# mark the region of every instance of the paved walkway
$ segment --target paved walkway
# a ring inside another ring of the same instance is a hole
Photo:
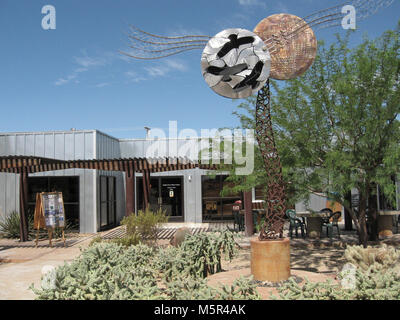
[[[0,239],[0,300],[17,300],[34,299],[34,294],[28,288],[33,282],[36,288],[40,286],[42,268],[49,265],[54,266],[61,265],[65,262],[71,261],[79,255],[82,248],[87,247],[91,240],[99,235],[107,239],[124,236],[125,231],[122,226],[111,230],[97,234],[75,236],[67,239],[67,246],[65,247],[60,239],[55,240],[51,248],[47,240],[42,240],[36,249],[34,241],[21,243],[17,240]],[[318,279],[326,277],[333,277],[341,266],[345,247],[349,244],[358,244],[358,238],[355,231],[344,231],[342,228],[340,240],[335,235],[331,240],[323,234],[321,239],[304,239],[300,237],[291,239],[291,267],[295,274],[300,275],[311,272],[319,274]],[[190,228],[193,233],[222,230],[227,227],[234,228],[231,223],[185,224],[167,224],[160,230],[159,234],[163,241],[170,239],[178,228],[185,226]],[[242,237],[238,242],[241,248],[241,257],[234,263],[223,269],[230,270],[235,274],[235,272],[248,271],[250,258],[250,238],[244,237],[242,232]],[[396,234],[380,242],[400,247],[400,234]],[[220,274],[215,280],[223,279],[226,275]],[[289,236],[286,225],[285,230],[285,236]]]
[[[224,230],[228,228],[233,230],[233,223],[229,222],[219,222],[217,223],[168,223],[164,225],[158,230],[157,235],[157,239],[163,240],[167,240],[171,239],[174,235],[177,229],[184,227],[189,228],[192,234],[197,234],[203,232],[213,232],[217,231]],[[102,236],[103,239],[110,239],[123,238],[126,234],[126,226],[120,226],[106,232]]]
[[[24,243],[14,240],[0,239],[0,300],[33,300],[35,296],[32,291],[28,289],[33,282],[35,286],[39,288],[42,274],[42,268],[45,266],[58,266],[72,260],[80,254],[80,248],[85,248],[90,242],[95,235],[81,237],[66,240],[67,247],[64,247],[63,242],[56,240],[51,248],[47,240],[40,241],[36,249],[34,241],[29,241]]]
[[[311,248],[328,247],[341,247],[345,248],[348,245],[359,245],[358,236],[356,230],[348,231],[344,230],[344,222],[339,223],[340,231],[340,239],[337,234],[335,229],[332,239],[326,236],[326,232],[324,229],[320,239],[302,238],[300,232],[298,237],[296,237],[294,231],[290,246]],[[233,230],[233,222],[228,222],[202,223],[169,223],[162,226],[157,233],[157,238],[161,240],[168,240],[173,237],[177,229],[184,227],[189,228],[192,234],[197,234],[203,232],[212,232],[224,230],[227,228]],[[125,236],[126,232],[125,226],[120,226],[111,230],[103,232],[102,239],[110,239],[121,238]],[[400,234],[395,234],[392,236],[374,243],[370,242],[371,245],[377,245],[383,243],[400,246]],[[239,244],[243,247],[250,247],[250,238],[244,237],[244,232],[238,233],[243,237],[239,240]],[[286,222],[284,230],[284,236],[289,238],[289,226]]]

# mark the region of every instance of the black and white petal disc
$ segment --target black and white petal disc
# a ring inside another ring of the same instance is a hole
[[[203,77],[210,88],[221,96],[234,99],[245,98],[257,93],[267,81],[269,76],[271,64],[271,59],[270,54],[262,39],[253,32],[243,29],[228,29],[219,33],[209,40],[203,52],[201,60],[201,66]]]

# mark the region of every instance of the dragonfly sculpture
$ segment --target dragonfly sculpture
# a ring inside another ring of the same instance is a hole
[[[213,91],[224,97],[236,99],[245,98],[257,93],[256,114],[256,136],[259,148],[263,157],[265,167],[268,177],[266,207],[266,218],[259,235],[259,240],[274,240],[283,237],[283,227],[286,208],[285,204],[286,196],[279,154],[276,148],[272,126],[270,107],[270,94],[269,79],[282,80],[288,80],[300,76],[311,67],[317,54],[317,41],[314,30],[337,26],[341,26],[347,12],[342,9],[346,6],[352,6],[355,10],[358,22],[374,14],[380,9],[390,6],[394,0],[354,0],[313,13],[303,18],[290,14],[275,14],[265,18],[257,24],[253,31],[237,28],[227,29],[220,32],[213,37],[204,35],[190,35],[170,37],[152,34],[131,25],[128,36],[130,41],[130,52],[120,52],[135,59],[151,60],[160,59],[186,52],[196,50],[203,50],[201,57],[201,71],[206,82]]]

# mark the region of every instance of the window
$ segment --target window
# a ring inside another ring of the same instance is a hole
[[[218,175],[214,177],[210,176],[202,176],[202,203],[203,221],[216,220],[231,219],[233,218],[232,211],[232,207],[235,201],[243,199],[241,193],[232,193],[221,196],[221,192],[224,186],[233,186],[232,182],[226,181],[228,176],[224,175]]]
[[[54,192],[52,191],[62,192],[63,197],[66,220],[75,227],[79,227],[79,177],[66,177],[28,177],[28,214],[33,215],[36,203],[36,194],[43,192]]]

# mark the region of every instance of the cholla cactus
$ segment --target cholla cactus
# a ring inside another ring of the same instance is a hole
[[[400,273],[398,264],[400,253],[395,249],[384,245],[378,248],[355,246],[348,247],[345,252],[346,259],[352,264],[356,266],[355,275],[355,285],[350,288],[343,287],[338,283],[331,281],[320,283],[312,283],[307,281],[302,285],[297,284],[294,280],[287,283],[279,290],[281,299],[286,299],[291,300],[295,299],[336,300],[345,300],[349,299],[354,300],[400,300]]]
[[[399,251],[392,247],[388,247],[385,243],[381,247],[375,248],[368,246],[366,249],[362,246],[349,246],[345,251],[345,258],[351,263],[363,270],[366,271],[370,269],[378,270],[386,270],[390,269],[394,267],[399,263],[400,257],[400,251]]]
[[[217,296],[219,300],[258,300],[261,298],[256,288],[257,284],[252,281],[254,277],[248,277],[248,278],[241,276],[233,282],[231,286],[225,285],[219,288],[218,291]]]
[[[210,233],[188,237],[181,247],[157,248],[142,244],[127,247],[123,245],[111,242],[98,242],[83,250],[80,257],[55,269],[54,282],[51,286],[44,286],[38,289],[31,287],[38,299],[89,300],[173,299],[201,299],[205,300],[226,298],[233,299],[253,299],[257,298],[254,286],[250,283],[250,279],[240,279],[231,286],[220,288],[209,287],[204,276],[205,271],[211,273],[221,269],[221,254],[225,253],[232,259],[236,250],[232,234],[228,232]]]

